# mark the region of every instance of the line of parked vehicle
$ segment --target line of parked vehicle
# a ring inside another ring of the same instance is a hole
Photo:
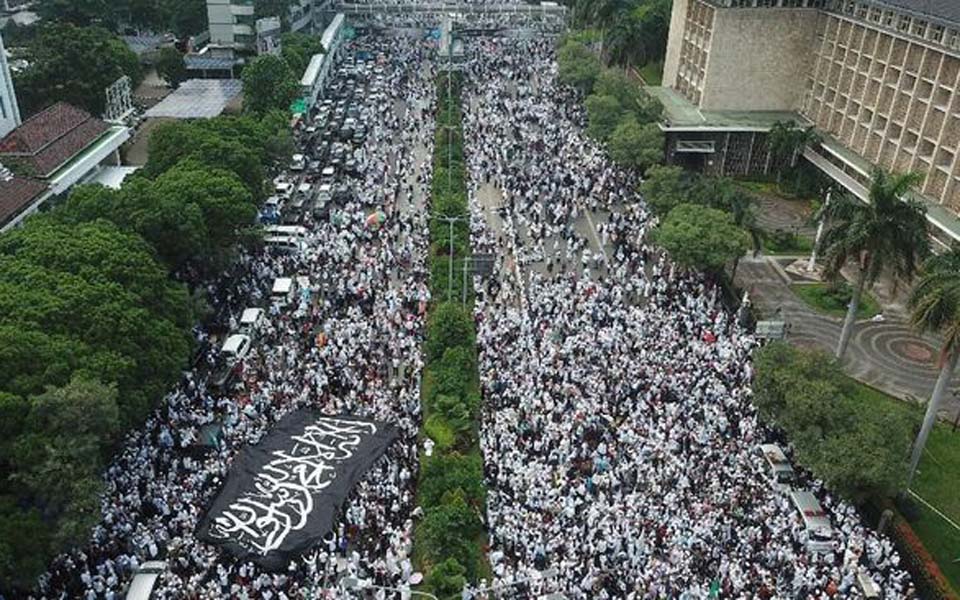
[[[346,57],[338,67],[326,97],[317,103],[293,130],[298,152],[292,156],[288,168],[273,180],[273,192],[262,205],[257,218],[264,231],[263,243],[268,251],[283,254],[298,254],[306,250],[309,231],[305,224],[331,218],[331,207],[345,205],[355,199],[355,187],[350,180],[362,177],[366,166],[364,147],[372,114],[368,106],[385,98],[383,69],[379,64],[381,57],[365,53]],[[235,330],[227,334],[220,348],[219,358],[208,378],[208,385],[221,389],[231,385],[238,374],[240,365],[252,348],[267,317],[266,308],[252,307],[245,310]],[[274,279],[267,304],[281,309],[308,300],[317,292],[307,277],[298,274]]]

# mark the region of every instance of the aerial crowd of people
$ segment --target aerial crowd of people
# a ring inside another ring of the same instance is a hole
[[[680,272],[645,236],[656,223],[636,193],[636,178],[613,165],[599,146],[585,136],[581,100],[558,82],[552,42],[486,39],[471,45],[464,119],[476,247],[512,257],[499,282],[480,295],[476,308],[485,410],[481,432],[488,487],[489,557],[499,586],[528,581],[533,592],[560,591],[570,598],[594,599],[862,597],[855,577],[862,569],[880,586],[886,598],[912,598],[915,593],[890,541],[865,527],[852,507],[814,481],[803,481],[818,494],[838,534],[830,552],[810,552],[801,519],[785,494],[774,489],[755,450],[768,437],[750,402],[750,353],[758,344],[722,307],[715,288],[697,274]],[[503,234],[489,229],[491,190],[496,215],[504,221]],[[536,576],[549,567],[551,577]]]
[[[580,97],[558,83],[553,41],[486,37],[468,43],[463,105],[473,250],[499,256],[492,278],[477,281],[476,316],[484,401],[480,435],[488,490],[486,522],[493,579],[463,589],[463,599],[530,598],[557,591],[571,599],[746,598],[857,598],[856,573],[866,571],[891,599],[916,597],[890,541],[867,528],[852,507],[811,479],[805,482],[819,497],[837,532],[832,552],[809,552],[802,525],[785,495],[773,489],[754,450],[769,437],[751,404],[749,354],[758,344],[722,307],[715,288],[697,274],[680,271],[644,236],[657,223],[635,191],[638,177],[613,166],[600,146],[585,137]],[[353,194],[331,207],[329,218],[306,217],[306,249],[299,254],[249,253],[221,280],[204,284],[217,315],[213,327],[194,331],[206,352],[140,430],[131,433],[107,472],[102,519],[87,545],[56,558],[38,584],[35,597],[118,600],[139,565],[154,559],[168,562],[154,589],[156,599],[276,599],[349,597],[339,585],[346,576],[409,591],[417,477],[422,333],[428,304],[427,269],[429,191],[436,97],[435,43],[406,37],[368,36],[347,43],[346,56],[376,55],[385,77],[378,94],[358,93],[369,134],[359,155],[361,176],[344,180]],[[349,496],[334,532],[284,572],[270,573],[196,539],[197,522],[222,486],[237,452],[261,439],[282,416],[308,406],[330,415],[353,414],[395,424],[402,435]],[[286,275],[309,282],[290,306],[271,305],[252,352],[241,363],[240,385],[227,392],[211,389],[205,376],[219,349],[210,339],[212,329],[231,330],[245,307],[266,305],[272,280]],[[201,440],[212,425],[219,431],[217,443],[205,446]],[[501,596],[483,590],[493,586],[517,586]],[[410,597],[372,590],[365,598]],[[370,226],[374,210],[386,215],[382,226]]]

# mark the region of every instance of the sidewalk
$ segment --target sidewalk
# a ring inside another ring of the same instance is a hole
[[[877,299],[884,303],[884,322],[861,321],[856,324],[847,353],[842,364],[849,375],[892,396],[909,401],[927,401],[933,389],[937,375],[938,341],[935,337],[920,336],[906,324],[902,307],[895,303],[888,308],[882,292]],[[790,290],[790,279],[776,259],[781,257],[747,257],[740,262],[735,283],[742,289],[748,290],[753,304],[764,317],[771,317],[779,308],[783,319],[790,325],[788,340],[798,346],[821,349],[833,355],[842,327],[842,319],[822,314],[808,306]],[[960,410],[960,399],[950,392],[945,398],[940,413],[941,419],[953,421]],[[955,382],[951,389],[960,388],[960,383]]]

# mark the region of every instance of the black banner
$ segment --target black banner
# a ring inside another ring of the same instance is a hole
[[[352,489],[398,435],[394,426],[348,416],[327,416],[305,408],[285,416],[262,441],[241,451],[231,468],[225,485],[199,524],[198,537],[206,542],[223,547],[239,559],[252,561],[269,570],[280,570],[320,541],[334,526],[337,513]]]

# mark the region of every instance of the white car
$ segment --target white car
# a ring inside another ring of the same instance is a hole
[[[149,561],[142,564],[138,569],[129,587],[125,596],[126,600],[150,600],[152,591],[157,579],[167,568],[166,562],[162,561]]]
[[[239,334],[235,334],[228,337],[221,348],[221,352],[225,359],[228,365],[235,365],[249,354],[252,345],[251,338],[247,335]]]

